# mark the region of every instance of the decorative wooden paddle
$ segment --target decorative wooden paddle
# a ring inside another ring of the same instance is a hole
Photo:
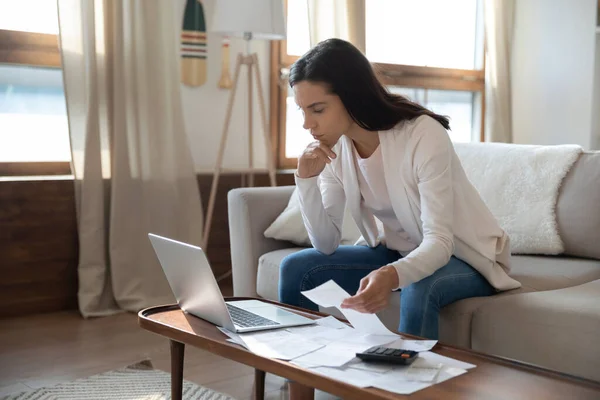
[[[230,62],[230,40],[228,37],[224,37],[222,43],[222,71],[220,79],[218,83],[218,88],[229,89],[232,87],[232,83],[229,66]]]
[[[187,0],[184,15],[181,36],[181,75],[182,83],[189,86],[201,86],[206,82],[207,74],[207,50],[206,21],[204,13],[204,8],[200,0]]]

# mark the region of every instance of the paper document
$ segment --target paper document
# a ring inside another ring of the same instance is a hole
[[[372,381],[371,386],[399,394],[411,394],[417,391],[442,382],[452,378],[463,374],[467,372],[465,369],[454,368],[445,366],[440,369],[434,382],[425,382],[405,380],[399,379],[399,376],[392,371],[382,375]]]
[[[317,320],[316,319],[316,324],[321,326],[325,326],[330,328],[339,329],[346,329],[350,328],[347,324],[340,321],[336,318],[332,316],[328,316],[328,317],[321,318]]]
[[[467,369],[455,367],[459,365],[472,368],[474,365],[466,363],[426,351],[419,354],[418,358],[409,366],[370,362],[364,362],[356,358],[341,366],[320,366],[316,364],[323,363],[323,358],[335,358],[338,347],[329,346],[290,361],[295,364],[319,374],[360,387],[374,387],[400,394],[409,394],[466,373]],[[337,355],[339,363],[343,361],[343,350]],[[440,360],[444,361],[448,364],[441,364]]]
[[[388,330],[375,314],[369,314],[361,313],[351,309],[342,309],[341,304],[344,299],[351,297],[345,290],[332,280],[330,280],[316,288],[306,291],[300,292],[307,298],[317,304],[324,307],[334,307],[338,308],[355,329],[363,333],[383,335],[398,335]]]
[[[361,352],[372,346],[365,344],[361,344],[342,342],[333,342],[317,350],[294,359],[293,361],[303,364],[334,367],[340,367],[354,359],[357,352]]]
[[[346,330],[332,328],[325,326],[314,325],[305,326],[293,327],[287,328],[287,331],[295,334],[300,335],[305,338],[311,337],[328,337],[335,338],[342,337],[346,334]]]
[[[264,357],[275,358],[285,360],[290,360],[303,355],[314,351],[323,347],[325,345],[314,342],[299,335],[295,335],[285,330],[275,330],[273,331],[265,331],[239,334],[240,339],[245,343],[248,349],[254,353]]]
[[[373,372],[351,368],[338,368],[322,367],[312,368],[311,370],[316,373],[337,380],[351,384],[360,387],[369,387],[374,380],[380,377],[380,374]]]
[[[437,340],[412,340],[400,338],[395,341],[391,343],[386,345],[386,347],[398,349],[410,350],[420,352],[427,351],[431,350],[437,343]]]
[[[387,378],[407,381],[428,382],[432,382],[435,380],[443,366],[442,364],[432,365],[427,365],[419,366],[418,360],[415,360],[412,365],[399,368],[395,368],[385,374]]]
[[[324,326],[312,325],[313,326],[299,327],[294,327],[286,329],[291,333],[301,335],[303,338],[312,340],[324,344],[341,341],[349,343],[372,346],[383,345],[393,342],[397,336],[387,335],[379,335],[365,334],[352,328],[348,327],[344,329],[337,329],[329,328]]]
[[[237,333],[233,332],[221,327],[217,327],[217,329],[229,337],[229,338],[231,338],[226,340],[240,345],[246,348],[248,347],[246,345]]]
[[[468,370],[477,367],[475,365],[458,360],[448,357],[437,354],[429,351],[419,353],[419,358],[423,360],[422,362],[427,361],[431,365],[435,365],[441,363],[448,367]]]
[[[346,365],[346,367],[378,373],[382,374],[387,372],[398,366],[390,363],[371,362],[367,362],[363,361],[357,358]]]

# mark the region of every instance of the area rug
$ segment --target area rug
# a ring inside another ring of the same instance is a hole
[[[0,400],[80,400],[85,399],[90,400],[94,399],[121,400],[162,400],[171,399],[170,390],[170,374],[163,371],[153,369],[151,362],[147,360],[128,367],[49,387],[14,394],[0,398]],[[183,400],[236,400],[229,396],[184,380],[183,389]]]

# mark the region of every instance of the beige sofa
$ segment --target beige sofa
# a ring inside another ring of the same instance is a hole
[[[562,256],[513,255],[511,275],[522,283],[522,288],[485,298],[473,298],[460,301],[442,309],[440,325],[440,341],[487,353],[516,359],[600,382],[600,153],[582,153],[562,183],[556,209],[559,232],[566,250]],[[278,301],[278,276],[280,262],[285,256],[301,249],[291,243],[265,238],[263,233],[285,208],[294,188],[288,187],[235,189],[229,192],[228,199],[234,294],[238,296],[257,296]],[[389,328],[397,330],[399,318],[399,294],[392,293],[390,306],[378,315]]]

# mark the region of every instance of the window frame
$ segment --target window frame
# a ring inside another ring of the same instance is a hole
[[[20,65],[60,69],[62,67],[58,35],[52,34],[6,30],[0,29],[0,64]],[[61,161],[41,162],[27,162],[0,162],[0,177],[55,175],[71,175],[71,169],[70,162]]]
[[[371,63],[381,84],[422,89],[441,90],[455,90],[476,92],[480,97],[480,118],[481,122],[479,140],[484,142],[485,110],[485,42],[483,52],[484,58],[482,68],[471,70],[382,63]],[[285,154],[286,132],[286,114],[287,80],[286,71],[300,57],[286,54],[287,44],[285,40],[271,42],[270,53],[270,124],[274,155],[277,167],[281,169],[295,169],[297,165],[297,158],[287,158]]]
[[[35,33],[29,32],[4,30],[0,29],[0,63],[5,64],[14,64],[55,68],[61,68],[61,63],[58,39],[58,35],[53,34]]]

